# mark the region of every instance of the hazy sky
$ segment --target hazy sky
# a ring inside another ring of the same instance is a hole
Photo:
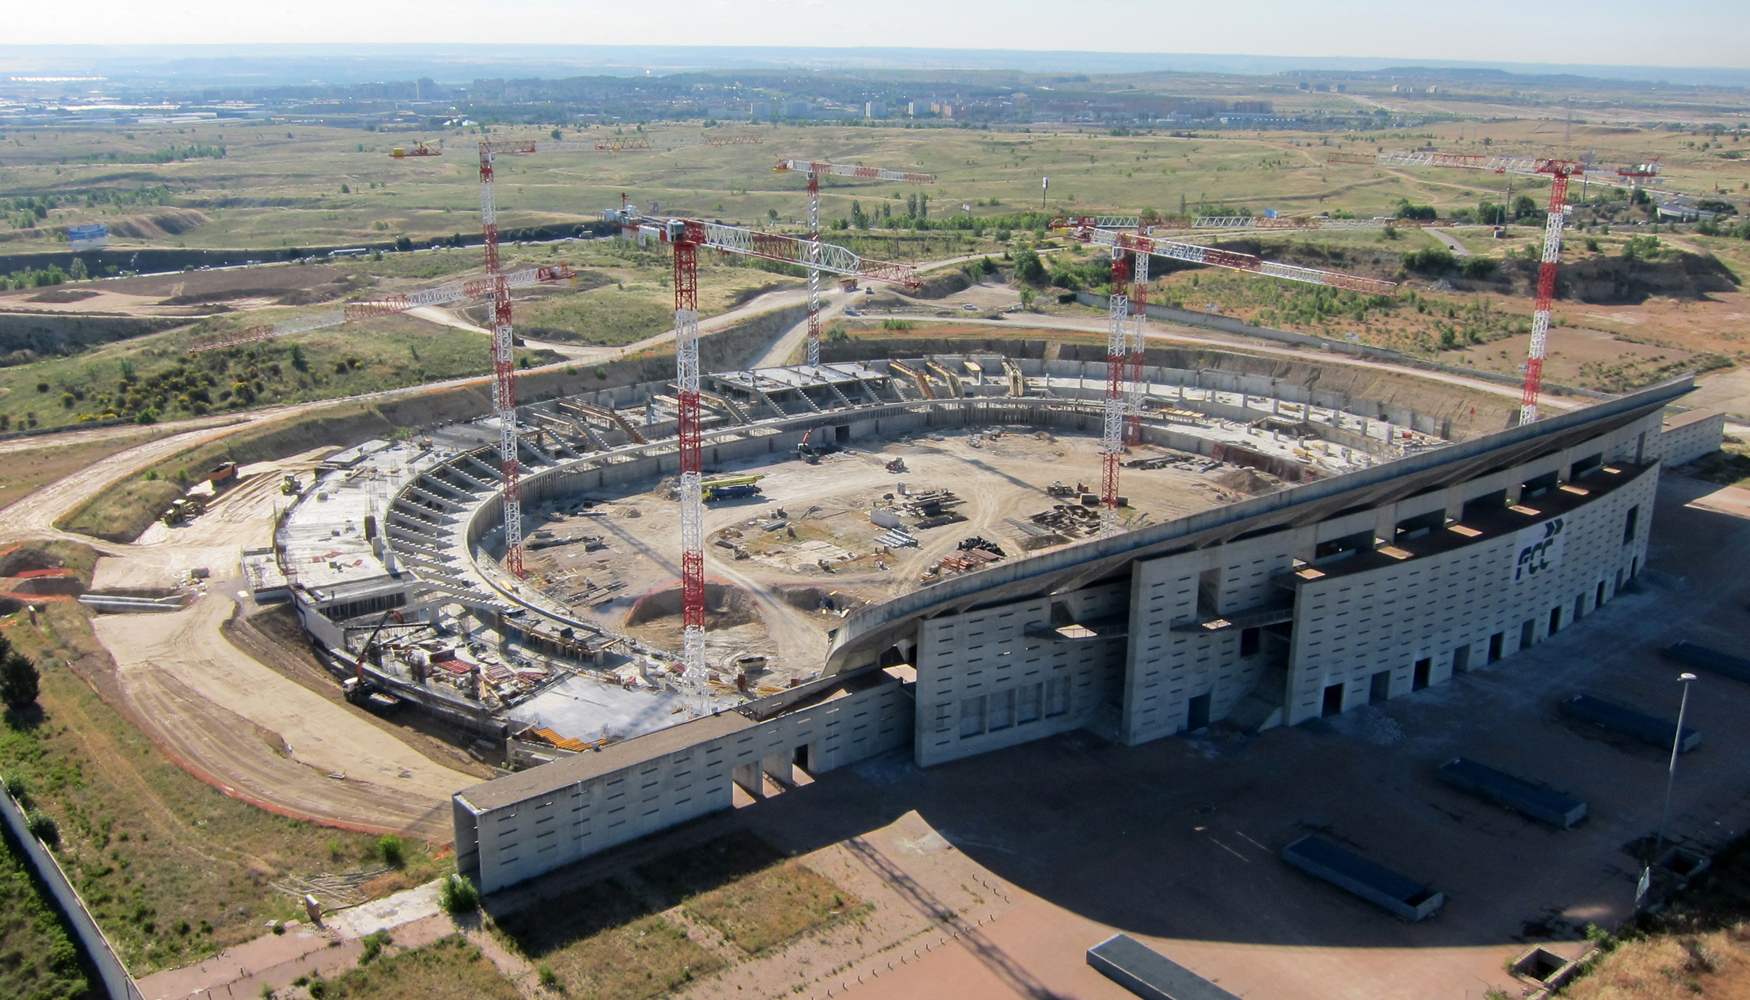
[[[1331,56],[1631,65],[1750,67],[1750,0],[1589,0],[1583,3],[1528,3],[1521,0],[1234,0],[1192,3],[1157,0],[880,0],[660,0],[656,2],[517,0],[82,0],[78,4],[20,3],[6,17],[6,44],[438,42],[810,46],[876,46]]]

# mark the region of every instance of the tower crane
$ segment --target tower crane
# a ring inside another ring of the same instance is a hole
[[[705,677],[704,634],[706,614],[704,566],[698,305],[697,290],[697,252],[701,248],[789,263],[807,262],[826,272],[917,287],[919,281],[915,267],[865,259],[839,246],[695,220],[650,218],[628,210],[608,213],[608,221],[619,223],[623,234],[643,238],[653,236],[672,246],[675,314],[676,385],[678,400],[677,453],[680,481],[684,676],[695,686]]]
[[[1371,294],[1395,295],[1397,283],[1343,273],[1266,261],[1255,256],[1088,225],[1070,228],[1065,235],[1080,242],[1108,247],[1113,257],[1106,368],[1107,382],[1102,425],[1102,532],[1116,531],[1120,466],[1127,437],[1133,444],[1140,434],[1141,372],[1145,339],[1146,301],[1149,257],[1157,256]],[[1136,258],[1135,284],[1126,285],[1131,270],[1124,265],[1127,251]]]
[[[494,163],[496,156],[559,152],[592,151],[620,152],[624,150],[652,148],[646,135],[578,139],[485,141],[478,143],[481,217],[484,239],[485,262],[493,307],[492,337],[493,383],[493,406],[500,432],[499,452],[503,481],[504,569],[520,581],[524,574],[520,496],[520,464],[517,453],[515,375],[509,276],[501,272],[494,191]],[[405,150],[390,153],[397,158],[406,155]]]
[[[1522,397],[1520,416],[1520,425],[1538,421],[1542,370],[1545,359],[1552,301],[1566,211],[1566,194],[1570,177],[1586,175],[1587,165],[1580,161],[1546,158],[1498,157],[1425,151],[1404,153],[1380,153],[1376,155],[1335,153],[1328,158],[1330,162],[1382,164],[1488,170],[1501,173],[1550,176],[1551,188]]]
[[[935,178],[933,174],[889,170],[882,168],[793,159],[779,159],[774,170],[781,173],[797,170],[806,172],[808,197],[807,222],[807,240],[818,245],[820,224],[819,183],[822,175],[925,184],[934,184]],[[808,274],[808,328],[806,344],[806,362],[811,368],[820,364],[820,268],[812,253],[807,262]]]
[[[1243,215],[1226,216],[1145,215],[1059,216],[1050,221],[1048,229],[1065,229],[1087,227],[1109,229],[1134,229],[1144,236],[1163,232],[1270,230],[1368,230],[1396,226],[1409,227],[1423,225],[1421,221],[1378,217],[1367,219],[1336,219],[1325,216],[1303,216],[1263,217]]]

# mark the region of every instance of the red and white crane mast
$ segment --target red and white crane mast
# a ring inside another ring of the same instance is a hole
[[[706,675],[704,634],[706,618],[704,567],[699,339],[697,292],[697,254],[700,247],[789,263],[810,260],[827,272],[914,286],[920,284],[915,267],[861,258],[843,247],[695,220],[645,218],[627,210],[609,216],[621,226],[622,233],[641,238],[653,234],[672,246],[674,257],[676,380],[678,403],[677,455],[680,483],[682,568],[683,676],[691,685],[702,685]]]
[[[524,576],[519,460],[515,392],[514,345],[510,288],[500,264],[494,192],[494,143],[480,142],[479,147],[480,201],[487,275],[492,284],[493,316],[491,354],[494,368],[493,407],[500,431],[499,454],[503,480],[504,568],[518,580]]]
[[[1107,351],[1107,382],[1102,431],[1102,534],[1118,529],[1120,459],[1126,442],[1139,440],[1145,342],[1146,305],[1150,255],[1158,255],[1180,260],[1372,294],[1395,295],[1397,284],[1350,274],[1267,261],[1251,255],[1101,228],[1090,220],[1067,231],[1069,239],[1109,247],[1113,256]],[[1132,285],[1124,255],[1128,251],[1135,257],[1135,280]]]
[[[494,411],[500,427],[500,460],[503,479],[504,568],[519,580],[524,574],[518,442],[516,415],[514,343],[509,285],[503,278],[500,263],[494,192],[494,160],[496,155],[570,151],[616,151],[650,148],[646,137],[621,139],[479,142],[480,198],[486,268],[493,285],[492,355],[494,371],[493,397]]]
[[[1541,375],[1546,352],[1557,266],[1560,254],[1565,214],[1567,185],[1571,176],[1584,171],[1584,166],[1578,162],[1549,160],[1540,162],[1539,172],[1551,174],[1552,182],[1533,318],[1532,332],[1526,367],[1526,378],[1523,386],[1520,425],[1534,422],[1539,419],[1538,401],[1541,389]]]
[[[1126,409],[1127,415],[1126,442],[1130,444],[1140,443],[1141,431],[1142,396],[1146,382],[1143,376],[1146,346],[1146,318],[1150,264],[1150,255],[1145,249],[1134,252],[1132,289],[1129,297],[1128,308],[1132,319]]]
[[[1126,419],[1128,408],[1127,374],[1129,366],[1128,345],[1130,320],[1126,287],[1128,275],[1124,250],[1115,244],[1111,249],[1111,290],[1109,305],[1106,367],[1107,385],[1103,409],[1102,436],[1102,505],[1101,534],[1111,534],[1118,530],[1119,486],[1120,465],[1125,443]]]
[[[823,175],[928,184],[934,183],[934,175],[844,164],[796,159],[779,159],[774,172],[804,171],[807,176],[808,207],[807,212],[807,239],[810,245],[804,255],[808,273],[808,330],[806,344],[806,364],[811,367],[820,365],[820,287],[821,275],[819,242],[820,232],[819,178]]]
[[[1538,421],[1542,369],[1546,354],[1550,316],[1566,211],[1566,193],[1570,177],[1586,175],[1586,164],[1580,161],[1545,158],[1499,157],[1424,151],[1420,152],[1367,154],[1335,153],[1328,157],[1329,162],[1367,163],[1488,170],[1500,173],[1548,175],[1552,181],[1533,317],[1532,332],[1525,369],[1520,419],[1521,425]]]

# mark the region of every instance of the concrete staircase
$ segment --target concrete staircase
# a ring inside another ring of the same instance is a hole
[[[1228,714],[1227,721],[1245,732],[1254,734],[1283,725],[1285,717],[1285,711],[1282,700],[1287,681],[1285,668],[1278,666],[1266,667],[1252,691],[1240,700]]]

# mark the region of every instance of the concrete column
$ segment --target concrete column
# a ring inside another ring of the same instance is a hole
[[[762,772],[772,778],[779,786],[787,789],[795,786],[792,770],[792,761],[790,751],[780,751],[761,760],[758,765]]]
[[[763,781],[761,775],[761,763],[754,762],[738,766],[732,770],[732,781],[757,800],[762,800],[766,797]]]

